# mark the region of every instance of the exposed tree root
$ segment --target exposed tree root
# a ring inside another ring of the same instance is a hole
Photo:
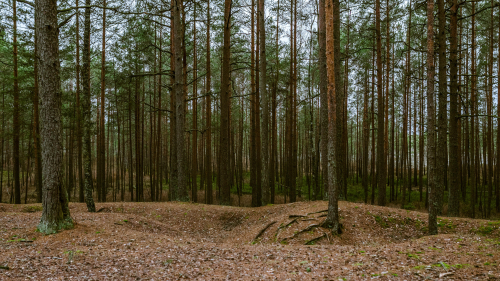
[[[306,245],[311,245],[318,240],[320,240],[322,238],[327,236],[327,235],[325,232],[324,234],[309,240],[304,243]]]
[[[328,209],[324,210],[323,210],[315,212],[308,213],[307,215],[315,214],[319,213],[328,212]]]
[[[289,218],[295,218],[308,217],[306,215],[289,215]]]
[[[109,208],[105,207],[103,207],[96,211],[97,213],[101,212],[105,212],[107,213],[112,212]]]
[[[303,229],[295,233],[294,234],[291,238],[294,238],[300,234],[304,232],[306,232],[316,227],[320,227],[322,225],[318,224],[312,224]]]
[[[293,219],[289,222],[287,224],[283,225],[278,228],[279,229],[285,228],[289,226],[298,220],[299,217],[297,217]]]
[[[276,223],[276,221],[271,221],[273,222],[268,223],[265,227],[261,229],[257,235],[255,237],[252,242],[255,242],[268,228],[272,225]]]

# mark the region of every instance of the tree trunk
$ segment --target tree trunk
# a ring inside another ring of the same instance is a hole
[[[99,139],[98,172],[98,183],[99,187],[97,188],[101,193],[99,196],[102,202],[106,202],[106,193],[107,195],[106,186],[106,165],[105,161],[106,157],[105,150],[105,122],[104,124],[105,116],[105,86],[106,88],[105,79],[105,67],[106,27],[106,10],[107,9],[103,8],[102,31],[102,46],[101,69],[101,85],[100,108],[100,132]],[[103,0],[103,7],[106,7],[106,0]]]
[[[328,191],[328,151],[328,104],[327,81],[326,47],[326,34],[325,11],[325,0],[319,0],[319,13],[318,20],[319,24],[318,29],[319,57],[318,62],[319,66],[320,78],[319,82],[320,100],[321,105],[320,109],[321,129],[321,139],[320,143],[321,157],[322,179],[323,190]],[[322,194],[321,196],[314,199],[322,199]]]
[[[205,181],[206,185],[205,192],[205,203],[209,204],[213,204],[212,174],[212,155],[211,148],[212,150],[211,137],[212,132],[211,125],[211,63],[210,56],[211,52],[210,48],[210,0],[207,0],[207,28],[206,35],[207,39],[206,46],[206,75],[205,90],[206,96],[205,100],[206,128],[205,161]]]
[[[434,235],[438,233],[437,224],[437,217],[439,209],[439,205],[437,201],[438,191],[436,188],[436,162],[435,155],[436,151],[435,136],[435,113],[434,90],[434,77],[435,73],[434,56],[434,0],[427,0],[427,132],[428,136],[427,147],[428,169],[428,190],[430,194],[429,199],[429,215],[428,222],[430,235]]]
[[[21,204],[20,170],[20,154],[19,150],[20,142],[20,115],[19,96],[18,73],[18,61],[17,38],[17,12],[16,5],[17,1],[13,0],[12,5],[13,3],[13,79],[13,130],[13,168],[14,190],[14,204]]]
[[[385,206],[386,202],[386,168],[387,162],[385,152],[385,139],[384,135],[385,129],[384,121],[385,123],[384,111],[384,100],[382,86],[382,57],[381,52],[382,48],[381,44],[380,15],[380,0],[376,0],[376,6],[375,10],[376,14],[376,23],[377,65],[377,82],[378,104],[378,115],[377,119],[378,123],[377,136],[377,167],[378,185],[379,189],[378,194],[378,205]]]
[[[452,0],[450,23],[450,129],[449,140],[450,162],[450,180],[449,193],[448,216],[458,216],[459,214],[460,195],[459,174],[460,165],[459,160],[458,144],[459,140],[458,133],[458,78],[458,58],[457,54],[458,50],[457,41],[457,15],[458,5],[457,0]]]
[[[59,72],[60,68],[59,61],[59,48],[57,14],[57,5],[56,1],[44,0],[38,0],[35,4],[35,8],[38,14],[36,27],[39,37],[36,58],[38,59],[39,69],[40,96],[42,100],[40,114],[42,127],[41,128],[43,172],[43,210],[41,220],[38,226],[39,231],[46,234],[56,233],[59,229],[69,228],[73,226],[73,222],[70,216],[66,190],[62,182],[63,153],[62,142],[61,97],[60,79]]]
[[[197,66],[196,31],[196,21],[193,24],[193,55],[194,59],[193,64],[193,106],[193,114],[192,143],[192,163],[191,161],[192,185],[191,187],[192,191],[192,195],[191,199],[194,203],[198,201],[197,196],[197,192],[198,188],[197,184],[198,164],[197,159],[198,161],[197,154],[198,150],[197,146],[198,142],[197,107],[197,88],[198,84],[197,79]],[[194,17],[196,20],[196,5],[194,5]]]
[[[437,193],[437,202],[438,214],[440,214],[443,202],[442,198],[446,185],[445,179],[446,175],[447,159],[446,147],[447,137],[447,87],[446,58],[446,29],[445,31],[446,21],[444,0],[438,0],[439,36],[438,34],[439,46],[438,50],[439,54],[438,92],[439,90],[438,100],[439,104],[438,115],[438,136],[436,152],[436,185],[435,189]]]
[[[261,127],[262,133],[262,205],[266,205],[270,203],[269,164],[269,132],[268,128],[269,120],[269,99],[266,87],[267,86],[266,81],[267,74],[266,73],[266,49],[265,42],[266,34],[265,29],[264,0],[258,0],[258,6],[259,42],[260,51],[259,72],[260,77],[259,82],[259,91],[262,98],[263,111]]]
[[[34,85],[33,106],[34,110],[33,112],[34,116],[33,133],[34,143],[35,165],[35,183],[36,187],[37,203],[42,203],[42,173],[40,137],[39,107],[39,90],[38,71],[39,73],[38,64],[38,60],[34,59]],[[35,26],[35,55],[38,51],[38,32]],[[37,16],[36,11],[35,12],[35,25]],[[2,140],[2,151],[3,151],[3,138]],[[0,202],[2,202],[1,195],[0,196]],[[2,158],[5,153],[2,152]],[[3,158],[2,160],[1,165],[3,165]],[[77,69],[77,76],[78,74],[78,67]]]
[[[219,175],[221,187],[221,197],[219,201],[221,205],[230,205],[230,188],[231,184],[230,171],[230,137],[231,133],[230,128],[230,120],[231,116],[230,111],[230,57],[231,45],[230,47],[231,17],[231,0],[225,0],[224,5],[224,28],[223,26],[224,33],[223,46],[222,69],[221,96],[220,146],[220,160],[219,164],[220,173]]]
[[[336,128],[338,116],[337,117],[336,96],[340,87],[339,83],[340,73],[337,73],[340,69],[340,8],[339,0],[326,0],[325,6],[326,18],[326,57],[327,63],[328,93],[328,109],[329,119],[328,142],[328,196],[329,200],[327,217],[324,223],[332,229],[332,233],[339,233],[340,229],[338,207],[339,183],[338,185],[339,170],[336,156],[337,140],[337,128]]]
[[[84,33],[83,59],[82,72],[83,88],[82,86],[83,103],[82,101],[83,117],[83,151],[84,173],[85,197],[87,208],[89,212],[95,212],[95,206],[93,196],[92,162],[91,157],[92,153],[91,146],[91,130],[92,128],[91,111],[90,75],[90,19],[91,7],[85,8]],[[91,6],[91,0],[86,0],[86,6]]]

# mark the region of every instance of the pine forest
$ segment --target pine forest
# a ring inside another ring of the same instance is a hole
[[[175,279],[302,280],[317,279],[362,280],[372,278],[415,280],[433,279],[500,280],[500,46],[500,0],[42,0],[0,0],[0,280],[51,279]]]

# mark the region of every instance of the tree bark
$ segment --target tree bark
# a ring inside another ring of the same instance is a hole
[[[91,113],[91,104],[90,81],[90,19],[91,7],[85,8],[84,21],[84,37],[83,56],[82,75],[83,85],[82,90],[83,100],[82,104],[83,114],[83,151],[84,173],[85,197],[87,208],[89,212],[95,212],[95,206],[93,196],[92,162],[91,157],[92,153],[91,146],[91,130],[92,126]],[[86,6],[91,6],[91,0],[86,0]]]
[[[69,212],[67,194],[62,182],[63,174],[62,122],[61,117],[61,98],[59,54],[59,48],[57,14],[57,2],[49,0],[38,0],[35,4],[35,8],[38,15],[36,27],[39,37],[36,57],[39,65],[38,79],[40,87],[41,105],[40,111],[41,123],[43,174],[43,208],[41,220],[38,226],[39,231],[46,234],[56,233],[60,229],[72,227],[73,223]]]
[[[13,79],[13,132],[12,130],[13,138],[13,168],[14,190],[14,204],[21,204],[20,170],[20,120],[19,90],[18,77],[18,59],[17,36],[17,10],[16,5],[17,1],[13,0],[12,4],[13,6]]]
[[[206,46],[206,73],[205,91],[206,95],[205,102],[206,126],[205,163],[205,181],[206,185],[205,192],[205,203],[209,204],[213,204],[212,173],[212,150],[211,137],[212,132],[211,125],[211,63],[210,54],[211,56],[210,44],[210,0],[207,0],[207,28],[206,35],[207,39]]]
[[[382,57],[381,52],[382,48],[381,44],[380,15],[380,0],[376,0],[376,6],[375,10],[376,14],[376,22],[377,66],[377,82],[378,104],[378,115],[377,119],[378,123],[377,136],[377,165],[378,187],[379,187],[378,194],[378,205],[385,206],[386,202],[386,169],[387,161],[385,153],[385,139],[384,135],[385,129],[384,104],[384,100],[382,86]]]
[[[324,223],[332,229],[332,233],[339,233],[340,229],[338,207],[339,183],[338,185],[339,170],[336,156],[337,140],[337,117],[336,96],[340,88],[339,81],[340,76],[338,72],[340,69],[340,16],[339,0],[326,0],[325,6],[326,20],[326,58],[327,62],[328,92],[328,112],[329,116],[328,145],[328,196],[329,200],[328,205],[328,212],[327,217]]]
[[[457,19],[458,5],[457,0],[452,0],[450,23],[450,125],[449,140],[450,162],[450,180],[449,193],[448,216],[458,216],[459,214],[460,197],[459,172],[460,167],[458,145],[459,140],[458,131],[458,74],[458,58],[457,54],[458,50],[457,39]]]
[[[427,146],[428,170],[428,190],[430,194],[429,199],[429,219],[428,217],[429,234],[434,235],[438,233],[437,224],[437,218],[439,207],[437,200],[438,192],[439,192],[436,188],[436,162],[435,155],[436,151],[435,136],[435,113],[434,90],[434,77],[435,73],[434,56],[434,0],[427,0],[427,139],[428,137]]]
[[[230,188],[231,184],[230,169],[230,137],[231,133],[230,128],[230,120],[231,116],[230,111],[230,67],[231,53],[230,55],[231,48],[230,44],[231,20],[231,10],[232,0],[225,0],[224,5],[224,25],[223,29],[224,33],[223,44],[222,72],[221,93],[221,112],[220,135],[220,163],[219,161],[220,173],[221,194],[220,203],[222,205],[230,205]]]
[[[260,77],[259,82],[259,91],[262,98],[263,111],[261,127],[262,133],[262,205],[266,205],[270,203],[269,164],[269,132],[268,128],[269,120],[269,96],[266,88],[267,84],[266,79],[267,75],[266,70],[267,65],[266,62],[266,51],[265,40],[266,36],[265,27],[264,0],[258,0],[258,15],[259,13],[258,22],[260,31],[259,32],[260,59],[259,66],[259,73]]]
[[[98,189],[101,193],[99,196],[102,202],[106,202],[106,197],[107,193],[106,186],[106,169],[105,136],[105,89],[106,85],[105,80],[105,58],[106,50],[105,52],[106,42],[106,0],[103,0],[103,7],[102,11],[103,15],[102,24],[102,46],[101,69],[101,85],[100,108],[100,121],[99,150],[98,163],[101,165],[98,165]]]
[[[438,0],[439,36],[438,34],[439,46],[438,50],[439,54],[438,92],[439,90],[438,101],[438,135],[436,157],[436,185],[435,189],[437,193],[437,202],[438,214],[440,214],[443,202],[442,201],[443,194],[446,187],[446,169],[448,161],[447,160],[446,146],[447,138],[447,84],[446,61],[446,32],[445,28],[446,24],[446,20],[444,0]]]
[[[174,0],[173,12],[174,32],[176,40],[174,40],[174,73],[175,73],[173,89],[175,98],[176,132],[175,146],[177,157],[177,162],[172,164],[177,165],[177,181],[176,192],[172,192],[171,200],[178,201],[189,201],[189,198],[186,187],[185,151],[185,108],[184,85],[183,65],[182,42],[181,38],[183,38],[182,33],[183,29],[182,24],[181,12],[182,8],[182,0]]]
[[[321,139],[320,143],[322,175],[322,183],[324,192],[328,190],[328,104],[327,81],[326,47],[326,34],[325,11],[325,0],[319,0],[319,13],[318,20],[319,24],[318,29],[319,57],[318,61],[320,76],[319,85],[320,97],[320,101]],[[321,199],[322,195],[321,193],[320,197],[314,199]]]
[[[35,161],[35,183],[36,187],[37,203],[42,203],[42,173],[40,137],[39,107],[39,87],[38,74],[39,70],[38,65],[38,60],[34,59],[34,85],[33,106],[34,110],[33,112],[34,116],[33,129],[34,147]],[[35,26],[35,55],[38,51],[38,32]],[[35,12],[35,25],[37,16],[36,11]],[[3,138],[2,140],[2,152],[3,150]],[[3,164],[3,159],[2,160],[2,166]],[[4,154],[2,153],[2,158]],[[1,197],[0,200],[1,203]]]

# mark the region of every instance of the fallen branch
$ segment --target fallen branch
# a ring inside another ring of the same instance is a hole
[[[273,222],[268,223],[265,227],[261,229],[257,235],[255,237],[252,242],[252,243],[256,241],[270,226],[276,223],[276,221],[271,221]]]
[[[289,215],[289,218],[295,218],[308,217],[306,215]]]
[[[323,235],[319,236],[305,242],[305,245],[310,245],[314,242],[328,235],[325,232]]]
[[[7,266],[0,266],[0,270],[1,269],[9,270],[10,268]]]
[[[302,221],[314,221],[317,219],[313,218],[310,218],[301,220]]]

